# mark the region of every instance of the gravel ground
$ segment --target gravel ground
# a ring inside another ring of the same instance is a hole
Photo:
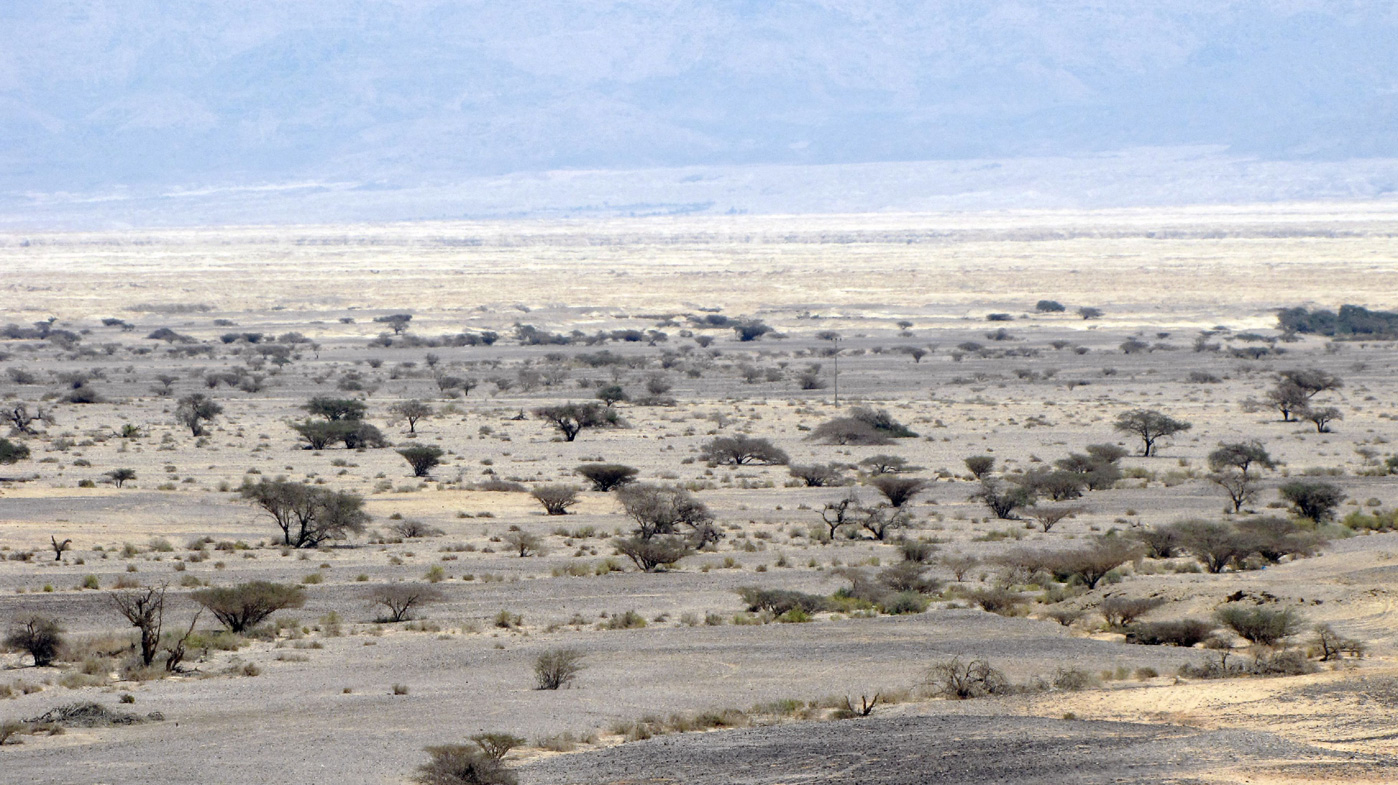
[[[1258,763],[1270,759],[1311,757],[1316,752],[1267,734],[1227,731],[1197,731],[1177,727],[994,716],[925,716],[878,718],[745,729],[726,732],[665,737],[598,751],[550,758],[522,767],[521,785],[552,785],[683,782],[689,785],[768,785],[806,783],[860,783],[864,785],[910,785],[933,782],[949,785],[1012,782],[1022,785],[1104,784],[1193,782],[1193,776],[1240,764]]]

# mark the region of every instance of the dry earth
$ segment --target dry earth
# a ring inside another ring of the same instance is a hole
[[[1265,475],[1255,511],[1282,514],[1275,487],[1288,478],[1314,474],[1345,489],[1341,513],[1398,507],[1398,487],[1379,467],[1393,449],[1396,351],[1390,342],[1275,341],[1277,306],[1390,306],[1398,285],[1398,204],[1195,210],[364,226],[0,236],[0,323],[53,322],[79,340],[0,339],[4,404],[47,407],[27,460],[0,468],[0,623],[42,611],[83,641],[124,634],[107,596],[121,582],[170,585],[172,627],[190,622],[193,588],[259,579],[305,583],[309,601],[236,651],[198,650],[185,674],[137,682],[122,674],[125,655],[33,668],[21,653],[0,654],[0,721],[24,719],[81,699],[166,716],[165,722],[17,737],[0,749],[3,782],[407,782],[427,746],[500,730],[531,740],[509,757],[525,782],[1393,782],[1398,533],[1334,539],[1318,555],[1254,570],[1197,573],[1188,557],[1146,561],[1057,605],[1093,611],[1105,596],[1164,597],[1147,619],[1204,618],[1229,597],[1290,607],[1365,643],[1369,654],[1306,676],[1202,681],[1175,678],[1178,667],[1214,656],[1201,649],[1126,645],[1091,615],[1069,629],[1042,618],[1045,603],[1011,619],[972,608],[958,590],[998,580],[990,565],[948,582],[925,613],[897,616],[821,613],[810,624],[756,623],[733,590],[749,584],[827,594],[848,585],[838,568],[896,564],[898,545],[859,538],[819,542],[820,508],[850,489],[794,487],[784,466],[711,467],[695,457],[709,438],[744,433],[770,439],[802,464],[897,454],[932,483],[912,504],[912,537],[986,559],[1019,547],[1072,546],[1111,529],[1127,533],[1188,517],[1223,518],[1224,494],[1206,479],[1208,454],[1219,442],[1258,439],[1284,466]],[[607,541],[630,524],[611,494],[586,492],[569,517],[547,517],[526,493],[478,490],[492,476],[529,485],[578,481],[571,469],[595,458],[639,467],[642,480],[689,484],[726,530],[718,546],[657,574],[638,573]],[[1085,511],[1046,532],[987,516],[961,460],[991,454],[1005,471],[1030,468],[1104,441],[1137,446],[1111,427],[1121,412],[1154,407],[1194,424],[1153,458],[1126,457],[1127,480],[1079,499]],[[310,552],[276,547],[271,522],[234,492],[244,480],[280,476],[363,494],[374,520],[367,535]],[[639,718],[879,693],[901,696],[866,719],[779,724],[622,743],[618,725]],[[312,395],[358,396],[394,445],[436,444],[448,452],[429,480],[415,479],[393,449],[304,451],[289,426]],[[960,702],[919,698],[927,666],[953,657],[986,658],[1020,682],[1072,667],[1109,677],[1090,688]],[[540,405],[591,398],[599,384],[622,383],[634,398],[656,374],[668,380],[673,406],[618,405],[629,428],[587,431],[565,443],[540,418],[512,419]],[[1324,399],[1345,413],[1328,434],[1250,407],[1287,368],[1321,368],[1345,380]],[[803,437],[853,404],[885,409],[921,436],[880,447],[819,445]],[[375,624],[368,587],[431,578],[446,596],[412,624]],[[497,331],[495,346],[379,346],[377,316],[405,312],[419,337]],[[570,690],[532,690],[534,656],[560,645],[585,651],[587,666]],[[561,333],[659,329],[665,340],[521,347],[515,324]],[[201,440],[173,421],[177,398],[207,392],[225,409]],[[759,317],[783,335],[740,343],[732,330],[699,329],[685,317]],[[284,368],[224,333],[303,334]],[[838,388],[803,390],[796,380],[811,363],[834,382],[822,330],[841,334]],[[64,403],[62,373],[93,373],[101,403]],[[519,559],[499,541],[512,526],[544,538],[546,553]],[[414,397],[437,408],[412,434],[387,409]],[[389,533],[396,516],[424,521],[442,535],[401,541]],[[183,357],[180,345],[145,337],[167,327],[212,350]],[[438,374],[476,377],[480,386],[449,398],[434,380]],[[649,622],[643,629],[601,630],[598,624],[632,609]],[[1244,360],[1228,350],[1271,345],[1286,353]],[[1220,351],[1191,351],[1200,330],[1215,329]],[[237,370],[249,390],[202,380]],[[116,467],[137,472],[122,488],[102,481]],[[48,548],[49,535],[74,542],[60,562]],[[1034,312],[1045,297],[1069,306],[1063,315]],[[1126,355],[1119,346],[1133,336],[1153,349]],[[501,610],[523,617],[512,629],[493,624]],[[1102,319],[1078,319],[1077,306],[1101,307]],[[1189,383],[1190,372],[1214,374],[1219,383]],[[604,349],[627,361],[593,366]],[[929,348],[919,363],[896,347]],[[623,571],[593,574],[611,558]]]

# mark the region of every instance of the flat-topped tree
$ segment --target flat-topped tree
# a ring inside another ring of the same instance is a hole
[[[324,396],[315,396],[301,407],[314,416],[320,416],[329,421],[356,421],[364,419],[367,409],[366,403],[356,399],[340,398],[332,398]]]
[[[1302,419],[1309,411],[1311,401],[1317,395],[1323,392],[1343,388],[1343,381],[1336,376],[1319,369],[1294,369],[1280,372],[1274,387],[1266,393],[1265,398],[1269,406],[1282,414],[1285,422],[1293,421],[1293,414]]]
[[[398,313],[375,317],[373,320],[375,323],[386,324],[392,329],[395,334],[401,334],[406,330],[414,315],[407,313]]]
[[[375,620],[384,623],[395,623],[411,619],[414,610],[426,605],[442,601],[446,598],[445,594],[434,586],[419,584],[395,583],[372,588],[364,596],[371,604],[383,606],[387,613]]]
[[[577,466],[574,472],[590,481],[594,490],[600,492],[608,492],[632,482],[639,471],[632,467],[619,464],[597,463],[591,463]]]
[[[901,507],[926,488],[929,482],[921,478],[882,475],[874,477],[869,484],[875,488],[887,499],[890,506],[897,508]]]
[[[730,437],[717,437],[704,444],[699,457],[712,464],[719,465],[786,465],[789,460],[788,455],[771,443],[768,439],[752,437],[743,434]]]
[[[126,481],[136,479],[137,475],[136,471],[131,468],[117,468],[104,473],[104,476],[118,488],[121,488]]]
[[[566,442],[574,441],[578,433],[587,428],[601,427],[614,423],[614,418],[610,417],[600,404],[594,402],[572,403],[535,408],[534,415],[550,422],[563,436]]]
[[[1156,410],[1136,409],[1118,416],[1114,424],[1114,430],[1132,434],[1143,440],[1142,458],[1154,456],[1157,440],[1191,429],[1192,423],[1172,418]]]
[[[1294,385],[1304,392],[1308,400],[1315,397],[1319,393],[1342,388],[1344,383],[1339,377],[1319,369],[1298,369],[1282,371],[1278,374],[1281,380],[1287,381]]]
[[[1253,440],[1248,442],[1226,443],[1220,444],[1219,448],[1209,453],[1208,460],[1210,468],[1217,473],[1232,468],[1242,472],[1248,472],[1254,465],[1266,469],[1275,469],[1277,465],[1260,441]]]

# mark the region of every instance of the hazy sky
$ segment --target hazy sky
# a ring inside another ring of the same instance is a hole
[[[574,2],[382,0],[6,0],[0,4],[0,191],[76,191],[155,186],[345,180],[401,186],[451,182],[473,176],[561,168],[630,168],[706,164],[867,162],[1083,154],[1145,146],[1222,145],[1232,152],[1281,160],[1398,157],[1398,3],[1384,2],[1145,0],[979,2],[819,0]]]

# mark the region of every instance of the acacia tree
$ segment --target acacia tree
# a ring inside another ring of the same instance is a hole
[[[521,559],[534,554],[542,554],[543,546],[543,539],[537,535],[521,531],[510,531],[502,537],[503,542],[516,552]]]
[[[126,481],[136,479],[137,475],[136,471],[131,468],[118,468],[104,473],[104,476],[118,488],[121,488]]]
[[[615,539],[613,543],[618,552],[632,560],[642,571],[649,572],[677,562],[708,543],[716,541],[722,536],[714,526],[713,517],[708,508],[681,487],[635,484],[618,489],[617,495],[629,517],[637,524],[630,537]]]
[[[1303,413],[1302,418],[1314,424],[1318,433],[1330,433],[1329,425],[1332,421],[1343,420],[1343,415],[1337,407],[1323,407],[1318,409],[1307,408]]]
[[[390,413],[407,421],[410,427],[410,434],[415,434],[415,427],[417,422],[434,414],[432,407],[421,400],[413,399],[390,406]]]
[[[301,586],[278,584],[265,581],[253,581],[230,587],[216,587],[198,590],[191,594],[191,598],[208,610],[233,633],[241,633],[254,627],[275,612],[287,608],[298,608],[304,606],[305,592]]]
[[[880,475],[873,478],[869,483],[879,491],[888,501],[889,505],[895,508],[900,508],[928,486],[928,481],[922,478],[906,477],[890,475]]]
[[[254,485],[249,483],[240,489],[241,495],[261,508],[271,516],[283,533],[283,544],[298,548],[315,547],[328,540],[343,539],[352,534],[362,533],[370,517],[363,511],[364,499],[354,493],[335,491],[295,482],[265,479]]]
[[[836,462],[831,464],[790,465],[788,470],[791,476],[802,482],[805,487],[824,487],[842,485],[846,483],[843,471],[844,467]]]
[[[981,488],[971,495],[969,499],[981,501],[997,518],[1007,520],[1018,520],[1019,516],[1014,513],[1016,509],[1032,505],[1035,499],[1032,491],[1024,486],[1016,485],[1007,488],[998,478],[986,477],[981,480]]]
[[[1114,424],[1114,430],[1132,434],[1142,439],[1143,445],[1142,457],[1150,457],[1155,454],[1155,447],[1158,440],[1191,429],[1192,423],[1172,418],[1156,410],[1136,409],[1118,416]]]
[[[1284,422],[1293,422],[1292,413],[1301,411],[1308,405],[1309,397],[1301,388],[1289,380],[1281,379],[1265,396],[1268,405],[1282,414]]]
[[[1210,481],[1220,486],[1228,496],[1233,507],[1233,513],[1239,513],[1244,505],[1250,503],[1255,497],[1257,489],[1255,474],[1245,471],[1223,471],[1212,473],[1209,477]]]
[[[742,435],[729,437],[716,437],[705,444],[701,450],[700,458],[712,464],[719,465],[786,465],[790,460],[786,453],[772,444],[770,440]]]
[[[1119,536],[1105,535],[1086,547],[1053,553],[1047,559],[1046,565],[1057,577],[1078,578],[1090,589],[1094,589],[1101,580],[1113,570],[1128,562],[1137,561],[1141,558],[1144,550],[1138,542],[1131,541]]]
[[[978,480],[983,479],[993,471],[995,462],[994,456],[980,455],[965,458],[963,462],[974,478]]]
[[[615,422],[614,416],[609,417],[600,404],[593,402],[573,403],[536,408],[533,414],[550,422],[563,436],[565,441],[572,442],[580,431],[587,428],[602,427]]]
[[[349,398],[340,399],[323,396],[315,396],[301,407],[314,416],[324,417],[327,421],[357,421],[362,420],[367,412],[367,405],[361,401]]]
[[[1332,483],[1308,480],[1296,480],[1283,485],[1278,489],[1283,498],[1291,504],[1297,515],[1318,522],[1323,522],[1333,517],[1335,510],[1347,496],[1340,487]]]
[[[1026,509],[1025,514],[1038,524],[1043,532],[1047,533],[1061,521],[1085,511],[1084,507],[1063,505],[1056,506],[1046,505],[1036,505]]]
[[[1251,539],[1243,536],[1233,527],[1220,522],[1192,519],[1178,522],[1163,528],[1172,534],[1181,549],[1193,556],[1211,573],[1219,573],[1230,564],[1242,561],[1254,551]]]
[[[367,592],[365,596],[373,605],[382,605],[388,613],[376,621],[390,623],[401,622],[412,618],[412,611],[423,606],[444,600],[447,595],[431,585],[395,583],[376,587]]]
[[[1282,413],[1284,422],[1293,421],[1293,415],[1304,415],[1309,409],[1313,398],[1323,392],[1343,388],[1343,381],[1336,376],[1319,369],[1297,369],[1279,372],[1275,387],[1265,395],[1268,405]]]
[[[607,408],[612,408],[616,403],[629,401],[629,397],[622,386],[618,385],[608,385],[597,390],[596,398],[604,403]]]
[[[531,494],[544,508],[547,516],[568,515],[568,508],[580,502],[577,488],[565,485],[545,485],[534,489]]]
[[[190,429],[193,436],[198,437],[204,435],[204,423],[212,420],[223,411],[222,407],[202,393],[192,393],[179,399],[175,413],[175,417],[178,422]]]
[[[1247,473],[1254,464],[1265,469],[1275,469],[1277,465],[1260,441],[1253,440],[1248,442],[1230,443],[1222,444],[1208,455],[1209,467],[1217,473],[1231,468]]]
[[[444,451],[436,446],[426,445],[415,445],[395,451],[408,462],[412,469],[415,477],[423,477],[428,476],[432,469],[440,464]]]
[[[880,504],[874,507],[861,509],[861,515],[857,520],[859,527],[867,531],[874,540],[884,541],[893,530],[908,528],[912,523],[910,515],[905,511],[887,504]]]
[[[1302,391],[1308,401],[1320,393],[1342,388],[1344,382],[1338,377],[1319,369],[1313,369],[1282,370],[1279,375],[1281,380],[1292,384]]]
[[[639,471],[635,468],[619,464],[591,463],[581,465],[575,468],[575,473],[585,478],[592,483],[593,490],[600,492],[608,492],[632,482]]]
[[[394,334],[402,334],[407,328],[414,315],[407,313],[397,313],[374,317],[373,321],[376,323],[386,324],[393,330]]]

